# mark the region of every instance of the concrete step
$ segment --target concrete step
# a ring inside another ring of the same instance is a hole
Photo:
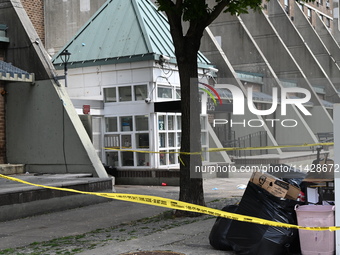
[[[23,174],[24,172],[24,164],[0,164],[0,174],[5,175]]]
[[[21,183],[2,178],[0,178],[0,212],[1,210],[0,221],[5,221],[36,215],[56,211],[70,209],[97,203],[109,201],[110,199],[92,195],[86,195],[70,192],[44,188]],[[66,188],[90,192],[112,192],[113,188],[113,178],[94,178],[90,177],[86,174],[64,174],[60,175],[46,174],[41,175],[27,174],[23,174],[21,175],[13,175],[13,177],[32,183],[49,186]]]

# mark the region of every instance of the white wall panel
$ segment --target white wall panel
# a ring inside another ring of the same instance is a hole
[[[122,71],[117,71],[117,83],[121,84],[128,83],[132,83],[132,70],[124,70]]]
[[[100,73],[87,73],[89,74],[84,74],[84,87],[99,87],[101,83],[101,77]]]
[[[147,82],[151,81],[152,77],[152,71],[151,73],[150,69],[144,68],[142,69],[136,69],[132,71],[132,82],[137,83],[143,82],[145,81]]]
[[[105,72],[102,72],[101,83],[102,86],[113,85],[117,83],[117,73],[114,71],[107,72],[109,71]]]

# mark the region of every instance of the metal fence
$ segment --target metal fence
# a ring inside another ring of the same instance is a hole
[[[334,136],[333,132],[325,132],[321,133],[318,133],[316,134],[318,138],[319,142],[323,143],[324,142],[334,142]]]
[[[224,142],[223,145],[225,148],[232,147],[246,148],[247,147],[263,147],[268,145],[267,140],[267,132],[265,131],[260,131],[255,133],[254,133],[231,140],[227,141]],[[240,150],[228,151],[228,155],[233,156],[242,157],[247,156],[251,156],[267,154],[268,150],[264,149],[262,150]]]

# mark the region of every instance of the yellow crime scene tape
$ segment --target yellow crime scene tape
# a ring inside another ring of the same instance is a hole
[[[325,230],[333,231],[340,230],[340,227],[335,226],[323,227],[305,227],[301,226],[262,219],[260,218],[243,215],[227,212],[220,210],[207,207],[165,198],[154,196],[133,194],[117,193],[86,192],[72,189],[55,187],[31,183],[17,178],[7,176],[0,174],[0,177],[13,181],[25,184],[44,188],[77,193],[97,196],[119,200],[145,204],[162,207],[173,209],[193,212],[210,215],[218,217],[222,217],[234,220],[271,226],[275,227],[290,228],[306,230],[321,231],[327,231]]]
[[[326,143],[319,143],[296,145],[282,145],[274,146],[252,147],[238,147],[216,148],[211,148],[203,151],[206,152],[213,152],[228,151],[232,151],[253,150],[266,150],[282,148],[290,148],[307,147],[326,146],[330,146],[334,145],[334,142],[330,142]],[[135,152],[142,153],[163,154],[172,154],[193,155],[199,155],[203,153],[201,152],[190,152],[168,151],[160,151],[138,150],[134,150],[129,148],[131,147],[121,147],[123,148],[117,147],[104,147],[104,149],[109,150],[122,151]]]

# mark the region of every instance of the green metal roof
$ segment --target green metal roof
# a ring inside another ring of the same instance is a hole
[[[173,44],[170,32],[170,28],[166,17],[158,11],[155,5],[150,0],[108,0],[79,31],[75,37],[58,53],[53,57],[53,62],[56,66],[62,64],[59,54],[66,49],[72,54],[69,61],[69,67],[87,66],[94,65],[139,61],[151,59],[159,59],[159,55],[165,55],[171,57],[171,62],[175,62],[175,57]],[[198,55],[198,62],[200,66],[206,66],[211,64],[200,52]]]

